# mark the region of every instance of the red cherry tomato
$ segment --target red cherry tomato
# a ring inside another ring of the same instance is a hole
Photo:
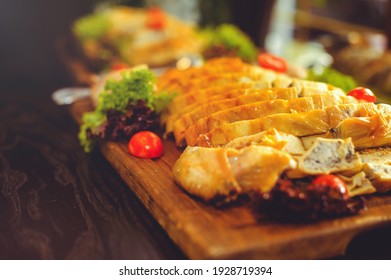
[[[130,140],[128,144],[128,152],[132,155],[141,158],[157,158],[163,155],[163,145],[161,140],[159,136],[152,132],[148,131],[142,131],[133,135]]]
[[[152,7],[148,9],[147,13],[147,17],[146,26],[149,28],[156,30],[161,30],[164,28],[165,24],[165,15],[163,11],[158,7]]]
[[[376,97],[373,92],[369,89],[364,87],[358,87],[356,88],[355,88],[350,91],[349,91],[348,95],[353,97],[359,100],[362,100],[368,102],[374,102],[376,101]]]
[[[110,70],[113,71],[117,71],[125,69],[131,67],[127,64],[122,62],[115,62],[110,65]]]
[[[336,197],[340,197],[344,199],[348,199],[348,191],[345,183],[343,180],[336,176],[331,174],[327,174],[325,175],[320,175],[315,178],[312,182],[308,188],[309,190],[323,193],[324,192],[328,192],[331,196]]]
[[[263,68],[269,69],[278,72],[282,73],[286,73],[288,68],[286,61],[282,58],[269,53],[260,53],[258,56],[258,64]]]

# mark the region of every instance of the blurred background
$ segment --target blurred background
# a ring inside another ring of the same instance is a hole
[[[69,33],[71,24],[78,18],[93,11],[98,5],[117,4],[141,7],[145,6],[158,5],[173,14],[194,22],[200,26],[216,25],[226,22],[233,23],[248,35],[257,47],[282,55],[287,55],[286,48],[293,38],[306,42],[321,42],[332,51],[343,46],[360,43],[380,51],[385,51],[390,45],[391,22],[390,1],[384,0],[265,0],[261,1],[251,0],[208,1],[202,0],[183,0],[179,1],[161,0],[108,1],[88,0],[81,1],[73,0],[64,1],[58,0],[2,0],[0,4],[0,83],[2,87],[10,87],[28,85],[65,85],[71,82],[69,74],[60,59],[56,47],[56,39]],[[304,48],[304,53],[309,51]]]
[[[29,1],[19,0],[6,0],[0,2],[0,75],[1,77],[0,82],[2,86],[16,86],[46,83],[52,84],[61,83],[66,83],[67,72],[62,66],[55,47],[55,40],[60,36],[69,32],[69,28],[72,21],[81,16],[91,11],[96,3],[94,0],[86,0],[82,1],[74,0],[65,1],[59,0],[33,0]]]

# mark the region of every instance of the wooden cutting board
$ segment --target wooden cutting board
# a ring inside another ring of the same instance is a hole
[[[203,203],[192,197],[175,184],[171,170],[180,153],[172,141],[166,140],[164,144],[165,152],[161,158],[154,160],[134,158],[128,154],[126,144],[110,142],[104,143],[99,147],[105,157],[139,198],[172,239],[190,259],[319,259],[342,255],[350,241],[361,232],[391,223],[391,195],[374,195],[367,198],[368,209],[355,216],[322,221],[310,224],[283,224],[267,220],[257,220],[247,206],[236,206],[223,209],[219,209]],[[75,120],[79,122],[82,113],[91,110],[91,105],[88,99],[83,99],[71,105],[71,112]]]

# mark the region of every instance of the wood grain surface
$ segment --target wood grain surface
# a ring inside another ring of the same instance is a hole
[[[190,196],[174,183],[171,170],[180,153],[172,141],[166,140],[164,144],[165,152],[162,158],[154,160],[139,159],[128,155],[125,143],[104,142],[100,146],[101,152],[108,161],[120,175],[124,181],[135,193],[152,215],[187,256],[192,259],[320,259],[343,255],[349,243],[359,234],[369,230],[391,224],[391,195],[374,195],[367,197],[368,208],[355,216],[322,221],[309,224],[284,224],[264,218],[258,220],[246,205],[236,206],[220,209],[206,204]],[[72,104],[71,111],[73,116],[78,122],[82,112],[90,110],[90,102],[86,99]]]
[[[18,259],[27,260],[35,259],[112,260],[151,260],[182,259],[186,257],[121,178],[99,151],[89,154],[83,152],[77,138],[78,126],[70,116],[67,106],[58,106],[51,100],[50,95],[57,88],[35,88],[31,86],[27,88],[0,90],[0,260]]]

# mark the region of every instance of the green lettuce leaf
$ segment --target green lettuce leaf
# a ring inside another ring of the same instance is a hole
[[[222,24],[215,28],[208,28],[204,29],[201,33],[206,40],[208,46],[221,45],[225,46],[229,49],[236,50],[239,57],[246,61],[251,62],[255,61],[257,53],[256,47],[249,37],[239,29],[235,26],[231,24]]]
[[[103,90],[99,96],[99,101],[95,111],[86,113],[83,115],[81,128],[78,136],[81,144],[86,152],[90,152],[93,148],[96,141],[92,135],[99,137],[99,133],[94,133],[106,122],[108,113],[113,111],[122,113],[126,115],[127,111],[140,100],[144,101],[147,106],[156,113],[160,113],[171,100],[174,96],[174,94],[162,93],[155,93],[156,78],[154,73],[145,68],[129,71],[125,71],[121,73],[121,79],[117,80],[113,79],[109,79],[106,83]]]
[[[95,14],[91,14],[83,17],[74,22],[73,27],[73,31],[77,38],[81,40],[87,40],[91,39],[93,40],[97,40],[103,37],[109,28],[110,26],[108,18],[104,14],[96,13]]]
[[[324,67],[326,68],[318,69],[314,69],[312,68],[309,70],[307,79],[310,80],[322,82],[327,83],[340,88],[346,92],[348,92],[352,89],[358,86],[357,85],[357,84],[353,77],[344,74],[334,69],[329,67]]]

